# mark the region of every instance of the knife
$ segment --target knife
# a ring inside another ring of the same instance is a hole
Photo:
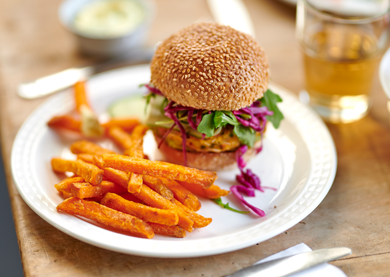
[[[235,29],[248,34],[255,37],[254,27],[249,14],[242,0],[208,0],[208,5],[211,12],[216,22],[223,25],[227,25]]]
[[[278,277],[287,276],[294,273],[307,269],[326,262],[332,261],[351,254],[352,250],[346,247],[338,247],[334,248],[328,248],[311,251],[312,252],[303,253],[266,262],[258,264],[253,265],[249,267],[242,269],[226,277],[253,277],[257,276]]]
[[[147,49],[132,49],[131,52],[126,55],[116,57],[106,61],[85,67],[67,69],[57,73],[40,78],[34,81],[20,84],[17,89],[17,92],[20,97],[27,99],[34,99],[60,91],[73,85],[81,79],[86,79],[92,75],[112,69],[126,62],[136,63],[145,62],[149,62],[153,56],[154,52],[154,47]]]

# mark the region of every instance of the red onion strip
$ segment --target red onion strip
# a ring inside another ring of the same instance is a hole
[[[192,118],[193,116],[194,110],[189,110],[188,113],[187,118],[188,122],[191,127],[192,128],[196,130],[197,128],[197,127],[196,123],[194,123]]]
[[[246,192],[245,187],[243,186],[237,185],[230,187],[231,192],[246,206],[249,208],[255,213],[261,217],[265,216],[265,212],[262,210],[248,203],[243,197],[240,193],[241,192]]]
[[[168,135],[172,130],[176,124],[174,123],[163,136],[161,140],[158,145],[158,148],[160,148],[160,147]]]
[[[161,91],[154,87],[152,87],[149,85],[145,84],[145,87],[151,92],[155,94],[157,94],[161,96],[164,96]]]

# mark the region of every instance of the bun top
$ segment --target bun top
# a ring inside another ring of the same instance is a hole
[[[256,100],[262,97],[268,86],[269,68],[264,52],[258,43],[251,36],[238,31],[230,27],[212,23],[197,23],[179,31],[161,43],[157,49],[151,64],[151,83],[157,88],[170,100],[182,105],[198,109],[215,110],[236,110],[248,106]]]

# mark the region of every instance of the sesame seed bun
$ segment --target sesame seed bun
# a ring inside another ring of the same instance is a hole
[[[262,97],[268,86],[269,68],[264,52],[258,43],[251,36],[238,31],[230,27],[212,23],[196,23],[174,34],[159,45],[151,64],[151,82],[170,100],[182,105],[198,109],[215,110],[236,110],[248,106],[258,99]]]

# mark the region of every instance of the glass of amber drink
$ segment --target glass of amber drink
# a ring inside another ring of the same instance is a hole
[[[389,0],[298,0],[296,30],[298,39],[302,48],[305,74],[305,90],[300,93],[301,101],[308,103],[327,121],[335,123],[344,123],[356,121],[366,115],[370,106],[370,95],[374,78],[377,78],[377,72],[381,55],[388,45],[389,29]]]

